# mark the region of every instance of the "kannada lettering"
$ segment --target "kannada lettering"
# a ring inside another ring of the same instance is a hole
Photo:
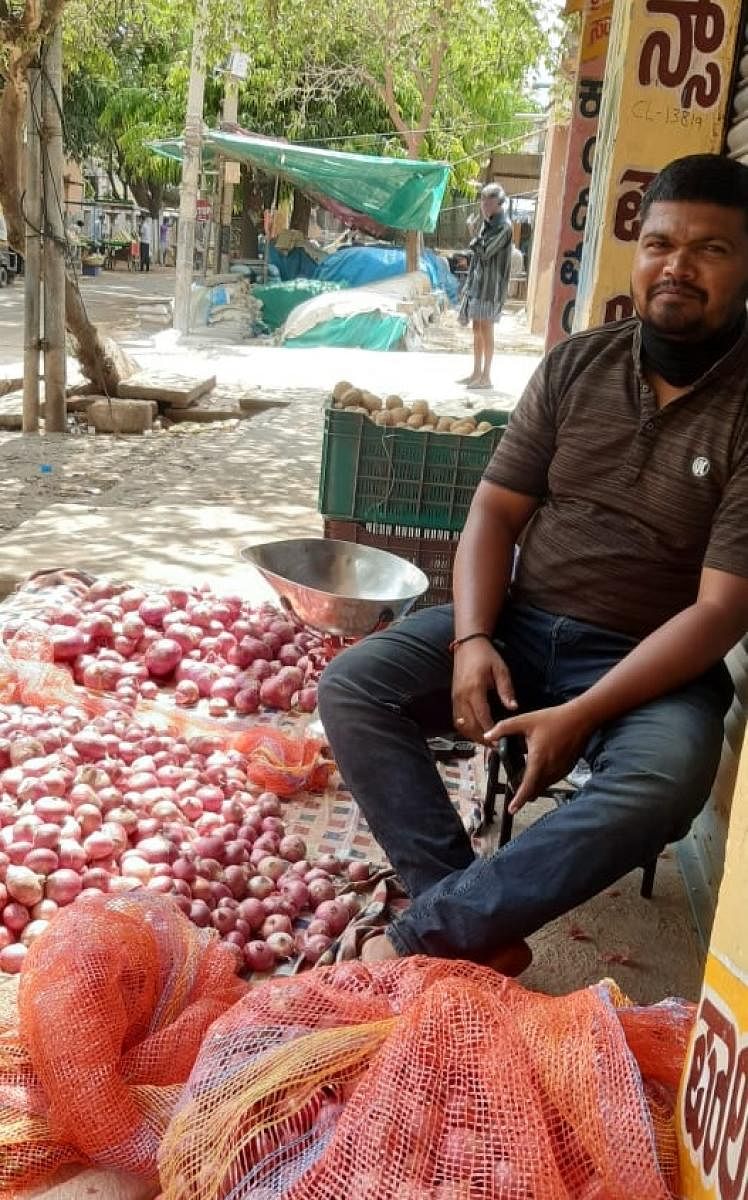
[[[718,102],[722,84],[722,74],[719,62],[711,61],[704,64],[702,72],[694,68],[694,54],[713,55],[722,47],[726,30],[725,15],[721,4],[715,0],[647,0],[646,8],[649,14],[672,17],[677,25],[677,45],[673,45],[674,35],[667,29],[653,30],[644,41],[641,52],[638,71],[639,82],[643,86],[661,85],[667,88],[681,88],[680,102],[681,108],[690,109],[694,104],[703,109],[711,108]]]
[[[657,172],[631,168],[623,173],[619,181],[619,194],[616,206],[614,222],[614,234],[618,240],[626,243],[638,240],[641,224],[639,217],[643,195]],[[625,185],[634,185],[626,187],[622,192],[620,188]]]
[[[588,178],[592,173],[597,133],[597,124],[602,100],[603,80],[585,77],[579,80],[577,95],[578,113],[582,119],[595,122],[595,129],[586,139],[582,147],[580,159],[583,174]],[[583,243],[579,240],[573,247],[563,252],[559,273],[560,284],[577,290]],[[589,186],[585,185],[580,188],[568,218],[571,232],[583,236],[586,224],[589,201]],[[575,296],[567,300],[561,315],[561,326],[565,334],[572,334],[575,306]]]
[[[634,313],[633,301],[630,295],[622,294],[613,297],[606,302],[604,311],[603,324],[624,320],[630,318]]]
[[[740,1038],[735,1017],[722,999],[708,990],[702,999],[698,1014],[689,1075],[685,1086],[683,1112],[686,1141],[691,1157],[700,1170],[705,1185],[716,1188],[721,1200],[743,1200],[748,1186],[748,1037]]]
[[[596,119],[599,115],[602,99],[603,83],[602,79],[584,78],[580,80],[578,93],[579,111],[582,117],[586,119]]]

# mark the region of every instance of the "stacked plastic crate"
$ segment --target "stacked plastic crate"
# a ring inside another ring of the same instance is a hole
[[[459,537],[466,520],[472,497],[508,421],[509,413],[490,409],[475,414],[475,422],[488,421],[494,428],[481,435],[463,435],[378,426],[365,415],[331,407],[326,408],[318,509],[325,518],[325,536],[387,550],[416,564],[428,577],[431,585],[419,605],[432,605],[450,601],[452,570]]]

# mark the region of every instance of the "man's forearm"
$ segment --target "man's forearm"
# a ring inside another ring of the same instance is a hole
[[[740,616],[711,603],[697,603],[682,611],[646,638],[619,663],[590,689],[571,703],[587,727],[592,730],[646,703],[680,687],[697,677],[720,660],[745,633],[745,622]]]
[[[514,551],[514,539],[511,530],[491,527],[486,521],[471,515],[461,537],[455,561],[453,580],[453,591],[455,615],[455,638],[461,638],[477,632],[491,633],[495,627],[502,608],[511,576]]]

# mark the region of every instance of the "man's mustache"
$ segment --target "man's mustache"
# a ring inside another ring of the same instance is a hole
[[[668,294],[678,296],[690,297],[705,300],[707,295],[703,290],[687,285],[670,282],[666,282],[653,286],[648,292],[648,298],[650,299],[659,294]]]

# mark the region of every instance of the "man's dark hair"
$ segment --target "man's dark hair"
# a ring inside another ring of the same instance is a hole
[[[656,175],[643,197],[640,214],[642,224],[646,218],[652,205],[659,202],[685,202],[708,203],[731,209],[743,209],[748,224],[748,166],[722,155],[712,154],[698,154],[680,158],[670,163]]]

